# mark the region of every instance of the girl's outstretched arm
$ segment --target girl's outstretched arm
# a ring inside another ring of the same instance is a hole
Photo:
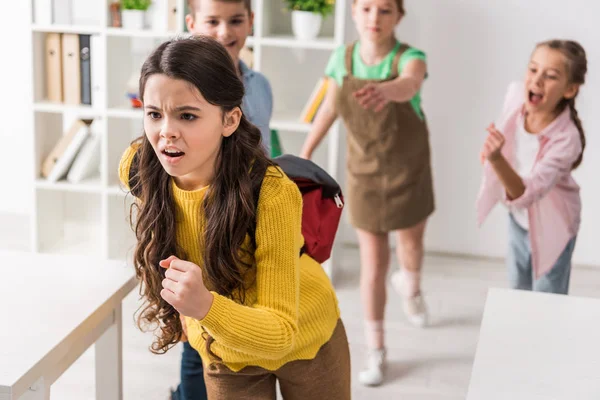
[[[328,89],[323,103],[316,116],[309,134],[303,146],[300,157],[307,159],[311,158],[314,151],[318,146],[338,116],[335,104],[337,90],[338,86],[334,78],[328,77]]]
[[[419,91],[425,78],[427,69],[425,61],[418,59],[414,59],[406,64],[401,74],[396,78],[392,80],[379,83],[366,84],[363,88],[355,92],[354,95],[361,106],[367,109],[372,109],[376,112],[381,111],[388,102],[406,102],[412,99]]]

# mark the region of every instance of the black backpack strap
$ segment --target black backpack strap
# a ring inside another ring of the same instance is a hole
[[[290,154],[286,154],[273,159],[281,168],[290,179],[303,179],[311,181],[321,186],[323,191],[323,197],[328,198],[333,198],[341,193],[341,189],[338,183],[324,170],[311,160],[307,160]]]
[[[259,199],[263,181],[267,170],[266,166],[259,169],[254,172],[261,177],[257,180],[253,188],[253,198],[255,210],[255,215],[250,226],[248,232],[249,237],[250,235],[251,242],[254,248],[256,248],[256,238],[255,233],[257,225],[257,221],[256,219]]]

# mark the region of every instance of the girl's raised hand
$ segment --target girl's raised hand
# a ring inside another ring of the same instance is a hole
[[[205,287],[202,277],[202,271],[200,267],[194,263],[182,260],[175,256],[172,256],[159,262],[160,266],[167,269],[165,273],[165,278],[162,282],[163,288],[160,293],[161,297],[175,308],[180,314],[200,320],[204,318],[208,313],[212,305],[213,299],[213,294]]]
[[[504,145],[505,141],[504,135],[496,129],[495,125],[492,123],[487,129],[488,135],[483,145],[480,155],[480,161],[482,164],[486,160],[492,161],[497,158],[501,155],[501,151]]]

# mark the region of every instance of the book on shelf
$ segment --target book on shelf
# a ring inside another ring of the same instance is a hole
[[[72,165],[68,171],[67,177],[67,181],[74,184],[79,183],[85,179],[100,173],[100,159],[101,137],[99,130],[99,120],[94,120],[89,127],[89,133],[85,138],[85,140],[74,160]]]
[[[90,63],[90,41],[91,35],[79,35],[79,65],[81,80],[81,104],[92,105],[92,77]]]
[[[63,74],[63,97],[64,103],[76,105],[81,104],[81,81],[80,48],[79,34],[62,34],[62,53],[63,63],[62,68]]]
[[[54,102],[63,102],[62,48],[62,39],[60,33],[48,33],[45,38],[46,42],[45,56],[46,60],[46,96],[49,101]]]
[[[85,105],[91,105],[92,103],[91,71],[90,56],[90,43],[91,35],[79,35],[80,73],[80,77],[81,103]]]
[[[300,120],[305,123],[312,123],[315,117],[323,102],[328,89],[329,83],[329,79],[326,77],[321,77],[317,82],[300,116]]]
[[[101,106],[104,102],[104,89],[102,57],[103,45],[102,39],[98,35],[47,33],[45,39],[46,97],[47,101],[76,105],[96,105]]]
[[[177,25],[178,19],[177,0],[168,0],[168,25],[167,27],[168,31],[176,31],[178,28],[178,23]]]
[[[81,120],[79,119],[74,121],[69,129],[60,139],[55,145],[45,159],[42,165],[42,169],[41,173],[43,177],[52,182],[56,182],[66,176],[77,155],[90,132],[89,126],[92,120]]]
[[[91,76],[90,80],[91,88],[91,102],[94,107],[103,107],[105,104],[105,90],[106,86],[105,82],[104,63],[104,58],[103,54],[105,49],[105,42],[99,35],[91,35],[90,42],[90,72]]]

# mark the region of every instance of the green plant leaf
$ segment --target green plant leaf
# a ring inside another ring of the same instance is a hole
[[[151,4],[151,0],[121,0],[121,8],[127,10],[140,10],[144,11],[148,9]]]
[[[335,0],[285,0],[288,9],[294,11],[306,11],[320,14],[326,16],[333,13],[334,8],[335,4]]]

